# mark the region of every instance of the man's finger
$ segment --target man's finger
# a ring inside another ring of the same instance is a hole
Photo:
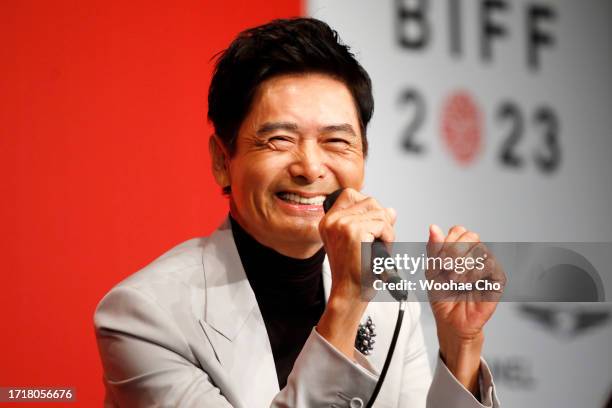
[[[439,226],[435,224],[431,224],[429,227],[429,237],[427,245],[427,250],[428,256],[432,257],[436,257],[439,253],[443,245],[445,239],[445,235]]]
[[[336,200],[336,201],[330,210],[332,209],[335,210],[346,209],[368,197],[354,189],[350,188],[344,188]]]
[[[459,237],[468,230],[464,226],[460,225],[455,225],[449,229],[448,235],[446,236],[445,243],[449,243],[456,242]]]
[[[467,229],[460,225],[455,225],[449,229],[449,232],[445,239],[444,244],[438,256],[444,257],[451,256],[451,257],[458,256],[455,252],[456,241],[463,233],[467,231]]]
[[[478,234],[471,231],[467,230],[453,243],[444,245],[449,247],[445,249],[445,253],[449,256],[454,257],[464,257],[480,242],[480,238]]]

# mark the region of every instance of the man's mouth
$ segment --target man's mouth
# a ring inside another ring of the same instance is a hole
[[[280,192],[276,194],[280,199],[291,204],[300,205],[312,205],[321,206],[326,198],[326,195],[318,195],[307,197],[297,193],[287,192]]]

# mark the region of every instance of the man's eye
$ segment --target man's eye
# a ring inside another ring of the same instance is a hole
[[[280,141],[285,141],[289,142],[291,141],[288,137],[282,136],[274,136],[269,138],[269,142]]]
[[[293,139],[289,137],[285,136],[272,136],[267,139],[267,144],[269,148],[276,149],[287,149],[291,148],[293,141]]]
[[[342,144],[344,144],[349,145],[350,143],[348,140],[340,138],[331,138],[327,140],[327,143]]]

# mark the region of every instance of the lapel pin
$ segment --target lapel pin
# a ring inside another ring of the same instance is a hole
[[[374,343],[375,343],[374,336],[376,338],[375,327],[370,316],[368,316],[366,322],[359,325],[357,335],[355,341],[355,348],[360,352],[365,355],[369,355],[373,349]]]

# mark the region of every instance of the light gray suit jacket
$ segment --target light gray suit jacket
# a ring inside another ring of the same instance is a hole
[[[94,316],[96,335],[103,367],[106,392],[105,405],[109,407],[241,407],[245,408],[274,407],[361,407],[367,402],[374,388],[388,349],[397,314],[397,304],[370,302],[364,317],[371,316],[377,327],[376,345],[371,355],[352,362],[313,330],[296,361],[285,388],[279,390],[273,355],[262,316],[240,260],[228,221],[209,237],[192,239],[174,248],[143,269],[118,284],[100,302]],[[458,383],[443,363],[439,360],[432,380],[419,318],[420,303],[410,302],[391,364],[375,407],[432,408],[474,408],[483,406]],[[490,372],[483,359],[481,366],[481,395],[486,406],[499,406]],[[325,293],[328,298],[332,275],[326,260],[323,270]]]

